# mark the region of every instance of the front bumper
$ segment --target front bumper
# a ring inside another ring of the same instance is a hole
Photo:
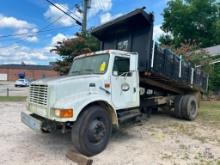
[[[40,117],[38,118],[37,116],[37,119],[48,120],[62,123],[66,122],[73,121],[72,118],[59,118],[55,116],[55,108],[50,108],[46,106],[34,104],[35,103],[28,103],[26,109],[27,107],[27,111],[33,114],[35,114]],[[58,107],[57,109],[59,109]],[[62,109],[61,107],[60,109]]]
[[[23,112],[21,112],[21,121],[30,128],[34,130],[40,131],[42,128],[43,121],[42,123],[42,121],[35,118],[30,115]]]
[[[27,111],[29,111],[31,113],[36,114],[44,118],[48,118],[49,120],[50,115],[50,111],[48,107],[46,106],[36,104],[32,103],[28,103],[27,106]]]

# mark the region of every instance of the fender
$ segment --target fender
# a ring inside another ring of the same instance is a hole
[[[112,109],[109,111],[113,111],[114,116],[113,114],[111,117],[112,117],[113,124],[118,125],[117,114],[114,106],[111,102],[111,96],[105,95],[107,94],[93,93],[89,93],[91,94],[86,93],[82,94],[82,93],[79,95],[75,95],[66,97],[60,100],[56,101],[55,105],[52,107],[59,109],[73,108],[73,114],[74,114],[72,118],[63,119],[57,118],[53,118],[57,121],[63,121],[61,122],[71,121],[76,121],[79,115],[83,110],[85,107],[92,103],[101,102],[103,102],[107,104]]]

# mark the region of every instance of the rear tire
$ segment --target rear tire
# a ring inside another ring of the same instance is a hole
[[[198,112],[198,103],[196,97],[193,95],[187,95],[185,96],[184,97],[182,103],[182,114],[185,119],[190,121],[195,120],[196,116],[197,118]]]
[[[112,125],[111,120],[107,111],[101,107],[94,105],[96,106],[91,106],[85,109],[85,110],[79,117],[78,121],[73,125],[72,130],[71,137],[72,135],[72,141],[75,148],[81,153],[87,156],[92,156],[97,154],[103,151],[106,147],[108,143],[111,133],[112,129]]]
[[[174,113],[175,117],[180,118],[184,117],[182,115],[182,106],[183,96],[180,95],[175,97],[174,108]]]

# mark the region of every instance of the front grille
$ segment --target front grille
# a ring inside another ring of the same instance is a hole
[[[46,85],[41,85],[31,84],[30,88],[29,99],[31,103],[39,104],[40,105],[45,105],[46,107],[47,103],[48,91],[48,86]]]

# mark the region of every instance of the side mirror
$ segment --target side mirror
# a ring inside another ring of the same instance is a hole
[[[138,68],[137,69],[138,63],[138,54],[131,54],[130,57],[130,72],[136,71]]]

